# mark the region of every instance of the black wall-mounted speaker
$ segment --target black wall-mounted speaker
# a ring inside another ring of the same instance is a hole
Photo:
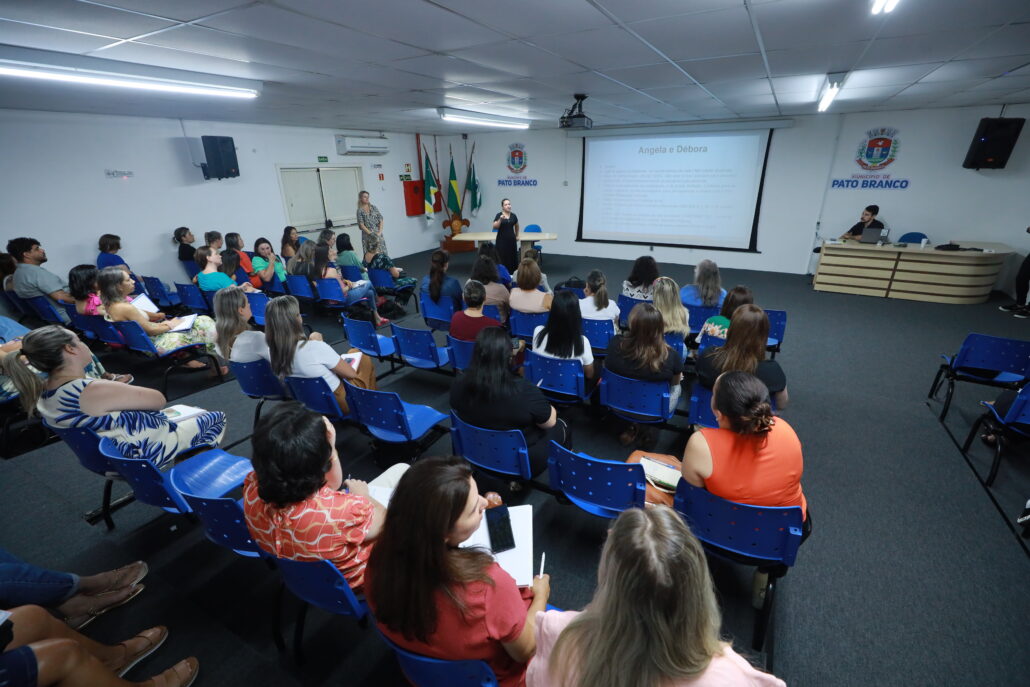
[[[1005,168],[1025,122],[1025,118],[982,118],[962,164],[963,168],[978,169],[984,168],[995,169]]]
[[[202,140],[206,161],[201,167],[205,179],[219,179],[235,177],[239,176],[238,164],[234,142],[232,137],[218,136],[201,136]]]

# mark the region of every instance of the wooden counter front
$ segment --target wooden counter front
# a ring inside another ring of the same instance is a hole
[[[959,242],[962,247],[974,247],[995,252],[965,251],[939,251],[929,245],[922,249],[918,243],[903,248],[888,244],[883,246],[848,241],[841,243],[824,242],[814,282],[815,290],[944,303],[972,304],[986,301],[1008,254],[1013,251],[1005,244],[981,242]]]

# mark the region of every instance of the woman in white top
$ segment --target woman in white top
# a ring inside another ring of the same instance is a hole
[[[536,652],[526,674],[526,687],[617,687],[628,685],[679,687],[785,687],[784,681],[756,669],[719,638],[721,617],[704,551],[681,517],[666,505],[623,511],[609,531],[598,570],[598,586],[593,599],[583,611],[549,611],[536,613]]]
[[[581,316],[585,319],[596,319],[600,320],[609,319],[617,326],[620,314],[617,303],[609,298],[606,285],[606,276],[599,270],[592,270],[587,277],[584,292],[586,297],[579,301]]]
[[[652,300],[653,294],[653,285],[656,279],[661,275],[657,264],[652,256],[641,256],[635,261],[630,274],[623,283],[622,294],[638,300]]]
[[[533,334],[533,352],[548,357],[563,359],[579,359],[583,365],[584,375],[588,380],[594,376],[594,361],[590,342],[583,334],[578,297],[572,292],[565,289],[555,293],[546,325],[536,327]]]
[[[238,286],[230,286],[216,292],[214,298],[214,309],[216,320],[216,344],[223,358],[232,362],[245,363],[269,358],[268,349],[263,333],[250,329],[249,322],[252,317],[251,305],[242,288]]]
[[[356,386],[373,390],[377,388],[374,367],[369,355],[361,355],[357,371],[325,342],[319,333],[305,334],[298,301],[292,296],[278,296],[270,301],[266,309],[265,337],[268,348],[268,359],[275,374],[281,379],[290,376],[309,378],[321,377],[335,397],[343,413],[348,413],[344,380]],[[357,349],[352,349],[347,353],[356,353]]]

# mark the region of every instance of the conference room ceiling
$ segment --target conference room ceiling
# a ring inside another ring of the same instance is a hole
[[[584,109],[597,126],[814,114],[826,73],[849,72],[830,113],[1007,104],[1030,102],[1030,0],[902,0],[891,14],[872,16],[870,0],[153,0],[0,0],[0,42],[10,45],[104,59],[115,72],[125,62],[264,82],[259,97],[248,102],[196,96],[175,96],[0,77],[0,107],[388,131],[455,133],[480,127],[441,121],[435,109],[440,106],[532,120],[533,128],[554,128],[576,91],[589,94]]]

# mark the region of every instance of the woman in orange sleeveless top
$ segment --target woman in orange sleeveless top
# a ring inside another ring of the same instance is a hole
[[[735,371],[724,373],[717,378],[713,392],[712,406],[719,428],[703,428],[691,436],[685,449],[681,471],[683,478],[693,485],[703,487],[715,495],[734,502],[773,507],[801,506],[804,516],[803,537],[807,538],[811,528],[807,504],[800,482],[803,466],[801,443],[793,429],[786,421],[772,414],[768,389],[758,377],[746,372]]]

